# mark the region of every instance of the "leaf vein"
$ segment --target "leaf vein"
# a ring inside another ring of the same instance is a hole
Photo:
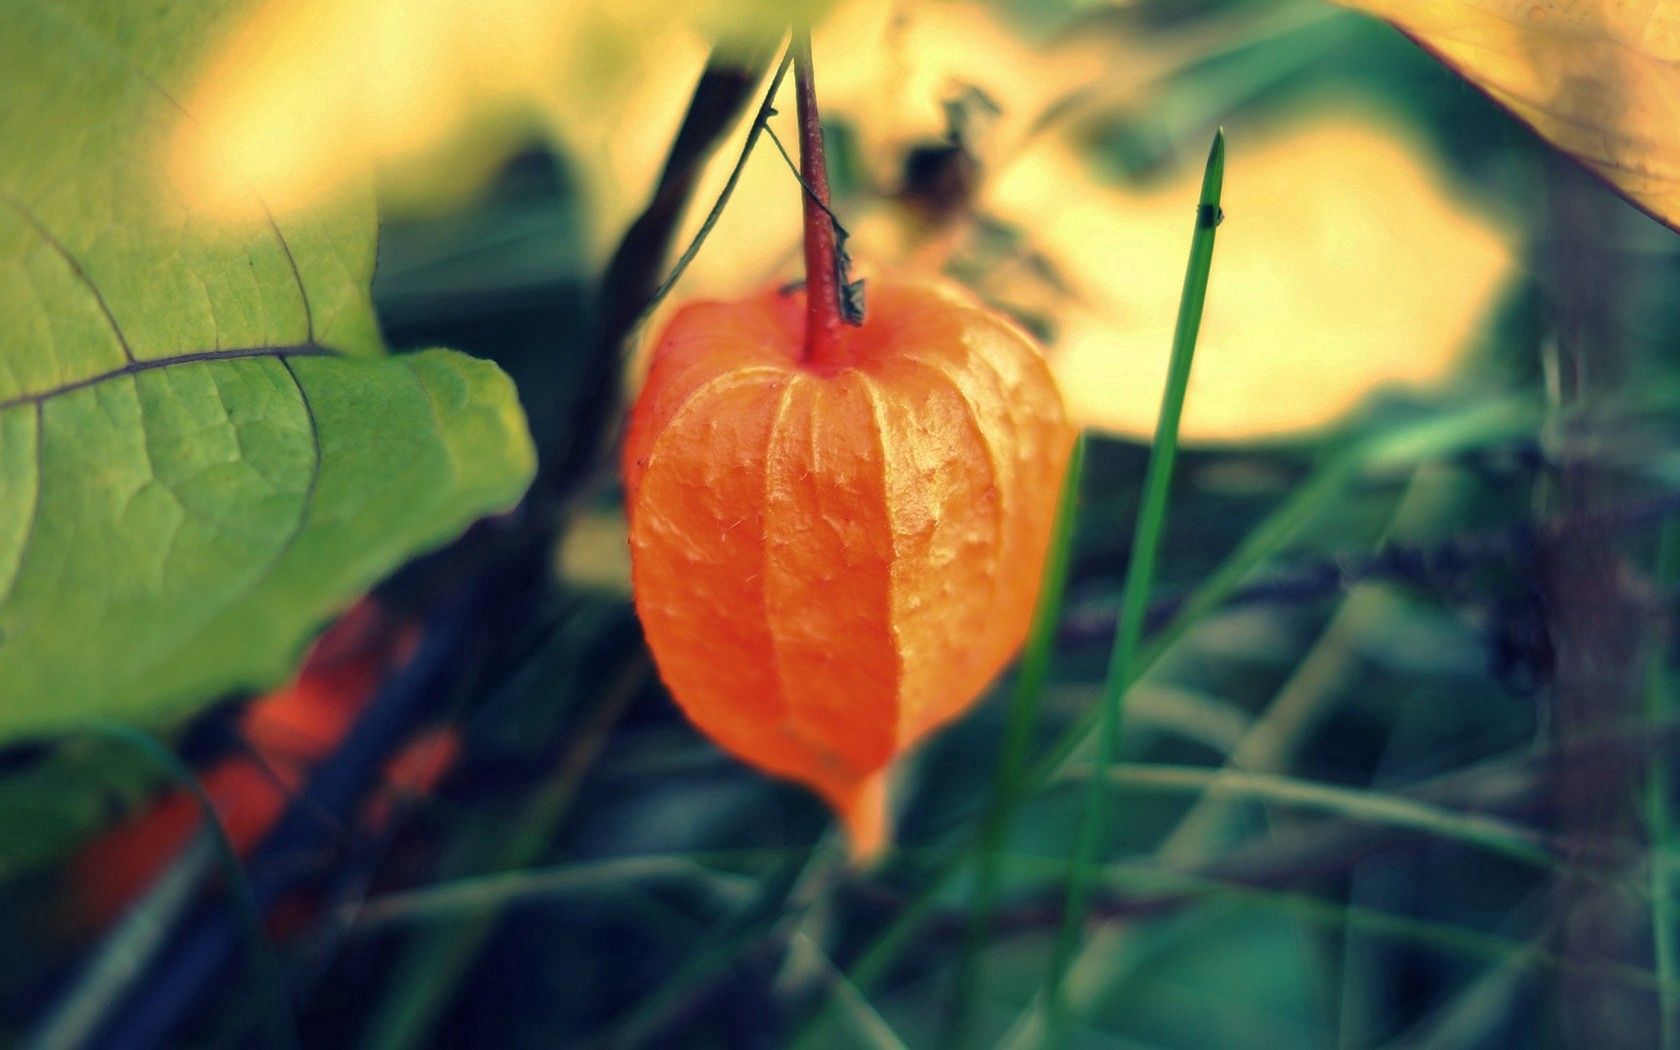
[[[0,196],[49,247],[64,261],[78,281],[88,290],[117,341],[127,361],[131,363],[136,360],[126,337],[99,289],[66,244],[26,205],[10,192],[0,191]]]
[[[0,401],[0,411],[29,404],[39,405],[53,398],[115,379],[172,366],[230,360],[271,357],[284,361],[293,357],[340,356],[336,350],[310,343],[287,346],[246,347],[200,351],[153,359],[134,360],[121,367],[63,383],[48,389]]]
[[[306,529],[312,517],[318,484],[323,465],[323,457],[318,421],[307,389],[296,373],[286,355],[268,355],[248,353],[242,357],[275,356],[297,390],[309,429],[313,458],[311,473],[300,501],[297,519],[261,570],[245,585],[207,614],[206,623],[226,614],[240,602],[257,593],[274,577],[284,563],[287,555]],[[142,668],[142,673],[146,673],[168,660],[175,659],[184,645],[178,644],[153,655]],[[303,355],[293,353],[288,356],[323,356],[323,354]]]

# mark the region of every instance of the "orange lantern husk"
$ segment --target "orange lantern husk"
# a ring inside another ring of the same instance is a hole
[[[804,359],[805,297],[770,289],[739,303],[690,303],[675,314],[653,351],[647,380],[631,416],[623,461],[637,609],[662,678],[689,718],[721,746],[766,772],[808,785],[833,807],[848,830],[854,858],[873,856],[889,838],[885,780],[896,757],[970,706],[1016,652],[1028,628],[1073,432],[1042,354],[1024,331],[946,282],[877,280],[869,284],[869,316],[861,327],[844,329],[821,362]]]

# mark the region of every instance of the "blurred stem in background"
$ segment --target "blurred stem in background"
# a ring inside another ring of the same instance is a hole
[[[577,385],[574,403],[557,409],[573,416],[563,447],[542,450],[538,477],[531,499],[565,502],[589,481],[616,434],[625,346],[661,285],[677,231],[708,161],[750,103],[776,57],[776,40],[761,41],[715,53],[698,80],[685,115],[664,162],[652,198],[625,233],[604,271],[597,291],[599,329]]]
[[[1604,405],[1613,404],[1628,374],[1623,313],[1626,267],[1612,241],[1621,212],[1582,171],[1560,157],[1546,157],[1551,244],[1544,260],[1554,331],[1549,414],[1545,428],[1554,462],[1539,494],[1541,515],[1560,515],[1568,523],[1540,548],[1537,584],[1546,614],[1553,658],[1548,731],[1555,746],[1564,747],[1638,714],[1650,620],[1628,586],[1632,573],[1623,535],[1594,526],[1590,516],[1625,495],[1631,483],[1595,462],[1595,449],[1604,439]],[[1571,761],[1554,766],[1552,828],[1578,855],[1578,864],[1562,871],[1556,885],[1555,944],[1558,955],[1584,963],[1647,959],[1648,912],[1607,887],[1618,863],[1602,848],[1618,841],[1637,841],[1641,816],[1637,807],[1639,768],[1625,763]],[[1659,1035],[1654,1001],[1651,997],[1618,993],[1560,973],[1554,1006],[1565,1043],[1606,1048],[1653,1045]]]
[[[1657,978],[1661,981],[1660,1008],[1660,1037],[1663,1050],[1680,1048],[1680,944],[1675,922],[1676,862],[1680,844],[1676,837],[1673,808],[1674,778],[1665,752],[1650,763],[1646,799],[1653,945]],[[1656,724],[1669,717],[1676,708],[1676,682],[1671,665],[1673,654],[1671,622],[1651,654],[1646,683],[1646,715]],[[1654,575],[1659,594],[1670,595],[1680,580],[1680,521],[1669,519],[1661,529]]]

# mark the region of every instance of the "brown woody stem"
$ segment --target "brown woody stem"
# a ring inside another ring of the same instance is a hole
[[[802,187],[807,310],[803,358],[814,365],[834,362],[844,319],[841,300],[842,288],[841,267],[835,228],[829,209],[830,196],[821,122],[815,92],[809,31],[798,27],[794,41],[794,62]]]

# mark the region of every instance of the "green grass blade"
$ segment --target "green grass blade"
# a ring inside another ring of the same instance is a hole
[[[791,937],[790,950],[814,963],[833,992],[833,998],[841,1007],[842,1015],[849,1023],[857,1046],[877,1050],[908,1050],[907,1046],[873,1006],[833,963],[815,940],[803,931],[798,931]]]
[[[1047,978],[1046,997],[1052,1046],[1062,1041],[1067,1028],[1061,985],[1084,928],[1100,845],[1107,835],[1107,798],[1102,782],[1117,753],[1125,694],[1137,676],[1138,657],[1161,538],[1164,531],[1168,496],[1178,444],[1178,433],[1205,302],[1217,229],[1223,217],[1220,207],[1226,149],[1222,130],[1215,136],[1206,167],[1162,403],[1146,474],[1122,598],[1119,624],[1102,699],[1095,774],[1089,787],[1071,865],[1063,921]]]
[[[517,904],[596,893],[617,894],[634,887],[665,882],[699,886],[722,898],[743,898],[757,884],[750,878],[716,870],[692,858],[673,856],[627,856],[462,878],[431,886],[387,894],[358,907],[345,907],[340,918],[362,936],[393,927],[462,920]]]
[[[200,831],[103,939],[78,977],[34,1032],[20,1044],[23,1050],[64,1050],[89,1045],[115,1007],[167,944],[176,919],[194,902],[217,858],[217,848],[209,831]]]
[[[1478,847],[1544,870],[1556,867],[1558,860],[1537,831],[1493,816],[1456,812],[1395,794],[1307,781],[1283,775],[1223,768],[1143,763],[1120,763],[1108,767],[1100,783],[1130,790],[1248,798],[1313,810],[1361,822],[1427,833],[1439,838]]]
[[[299,1045],[286,983],[248,876],[225,832],[217,810],[197,777],[172,751],[148,733],[118,722],[87,724],[85,730],[139,752],[194,796],[204,822],[193,842],[152,885],[138,903],[103,942],[87,969],[25,1045],[40,1049],[81,1046],[98,1032],[110,1013],[163,948],[182,909],[192,904],[213,861],[223,867],[233,902],[251,936],[252,960],[265,1004],[270,1045],[293,1048]]]
[[[946,1034],[946,1046],[962,1046],[971,1020],[973,1000],[983,981],[978,958],[987,938],[995,904],[999,869],[999,852],[1023,792],[1028,753],[1038,717],[1064,601],[1086,444],[1082,434],[1075,444],[1067,466],[1058,503],[1056,521],[1029,636],[1014,684],[992,801],[983,821],[979,844],[977,884],[954,985],[951,1021]]]

